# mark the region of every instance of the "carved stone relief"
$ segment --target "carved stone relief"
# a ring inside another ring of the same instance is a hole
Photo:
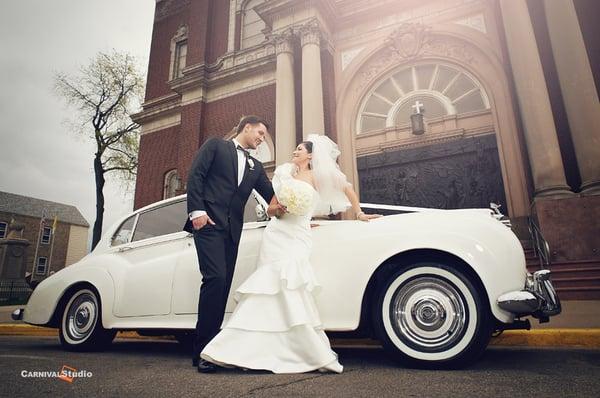
[[[361,157],[357,159],[360,187],[360,194],[362,202],[434,208],[449,209],[482,207],[487,208],[491,202],[500,203],[506,210],[506,202],[499,158],[494,134],[464,138],[444,143]]]

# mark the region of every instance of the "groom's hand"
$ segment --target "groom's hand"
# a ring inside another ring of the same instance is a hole
[[[193,229],[195,230],[199,230],[203,228],[207,223],[211,225],[215,225],[215,224],[211,218],[206,214],[201,216],[200,216],[192,220]]]

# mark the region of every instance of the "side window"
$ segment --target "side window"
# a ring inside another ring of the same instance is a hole
[[[137,241],[163,235],[182,231],[187,215],[187,202],[184,200],[154,209],[140,214],[133,237],[132,241]]]
[[[41,243],[44,244],[49,244],[52,233],[52,231],[50,227],[44,227],[43,229],[43,233],[41,239]]]
[[[120,244],[128,243],[132,234],[136,215],[130,217],[124,222],[123,222],[119,228],[113,236],[111,242],[111,246],[122,245]]]

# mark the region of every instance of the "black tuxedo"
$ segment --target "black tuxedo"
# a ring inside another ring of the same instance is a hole
[[[243,223],[244,208],[252,189],[256,189],[268,203],[274,194],[271,183],[267,177],[261,162],[252,157],[247,162],[242,180],[238,187],[238,159],[237,150],[233,142],[212,137],[201,147],[192,165],[188,179],[187,190],[187,201],[188,213],[198,210],[206,211],[216,225],[206,224],[201,230],[194,230],[190,219],[185,222],[184,230],[193,233],[202,276],[193,357],[197,358],[203,348],[218,332],[224,316],[225,307],[231,285]]]

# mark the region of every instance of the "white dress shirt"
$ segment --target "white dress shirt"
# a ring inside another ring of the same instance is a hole
[[[238,175],[237,182],[239,188],[239,184],[240,185],[243,178],[246,166],[246,156],[243,151],[237,149],[238,145],[241,146],[237,140],[234,138],[230,141],[232,141],[235,146],[238,159],[238,172],[237,177]],[[206,211],[197,210],[190,212],[189,216],[190,220],[197,218],[206,214]]]

